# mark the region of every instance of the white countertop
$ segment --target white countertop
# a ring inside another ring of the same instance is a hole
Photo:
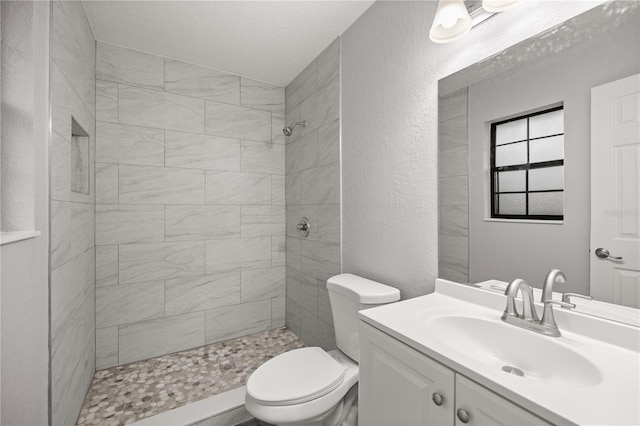
[[[359,312],[362,320],[508,399],[552,423],[589,425],[640,424],[640,328],[556,308],[556,320],[562,333],[558,338],[545,336],[504,323],[500,319],[506,303],[506,296],[443,280],[437,280],[435,293]],[[530,334],[534,348],[536,342],[546,343],[538,339],[548,339],[568,350],[577,352],[597,367],[601,376],[587,377],[579,383],[566,384],[551,380],[539,380],[507,374],[500,369],[474,356],[474,347],[464,351],[457,350],[436,331],[430,328],[430,319],[441,315],[466,316],[494,322],[497,327],[513,327]]]

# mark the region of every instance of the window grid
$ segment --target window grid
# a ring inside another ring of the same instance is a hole
[[[516,219],[559,220],[563,220],[564,215],[535,215],[529,214],[529,194],[540,193],[563,193],[565,189],[539,190],[529,190],[529,170],[561,166],[564,166],[564,159],[532,163],[530,163],[530,145],[531,141],[546,139],[559,136],[563,136],[565,132],[542,136],[540,137],[530,138],[530,118],[536,116],[545,114],[560,110],[563,110],[563,106],[559,106],[534,113],[520,116],[510,119],[497,122],[491,124],[491,218]],[[500,144],[499,146],[506,146],[526,142],[526,163],[501,166],[496,166],[496,146],[497,126],[522,119],[526,119],[526,139],[509,142]],[[525,214],[499,214],[500,203],[499,194],[525,194]],[[521,170],[525,172],[525,191],[500,191],[499,172],[512,171],[517,171]]]

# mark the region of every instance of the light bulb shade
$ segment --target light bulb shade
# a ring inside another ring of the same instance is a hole
[[[439,43],[446,43],[455,41],[465,35],[471,28],[472,22],[463,0],[440,0],[429,35],[430,39],[434,42]]]
[[[484,10],[488,12],[497,13],[505,11],[515,6],[519,3],[519,0],[483,0],[482,6]]]

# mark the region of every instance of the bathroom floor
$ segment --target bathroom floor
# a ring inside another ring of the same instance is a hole
[[[77,425],[125,425],[244,385],[252,372],[265,361],[279,354],[305,346],[289,329],[283,328],[267,331],[172,354],[115,367],[96,372],[78,419]]]

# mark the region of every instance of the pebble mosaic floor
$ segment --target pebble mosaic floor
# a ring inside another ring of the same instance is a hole
[[[284,328],[271,330],[243,337],[172,354],[107,369],[96,372],[80,413],[77,425],[99,425],[112,426],[128,424],[245,385],[249,376],[256,368],[269,359],[279,354],[305,346],[290,330]]]

